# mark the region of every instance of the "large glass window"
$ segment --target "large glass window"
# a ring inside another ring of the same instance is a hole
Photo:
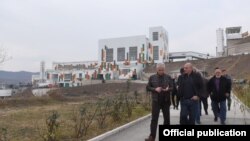
[[[71,73],[69,74],[65,74],[64,76],[64,80],[71,80],[72,78],[72,74]]]
[[[117,48],[117,61],[125,61],[125,48]]]
[[[153,41],[157,41],[158,39],[158,32],[153,32]]]
[[[137,47],[130,47],[129,50],[129,57],[130,61],[134,61],[137,60]]]
[[[56,81],[57,81],[59,76],[57,75],[59,74],[53,74],[52,77],[53,80]]]
[[[113,48],[109,49],[106,49],[106,62],[113,62]]]
[[[157,46],[153,46],[153,59],[155,60],[159,60],[159,47]]]
[[[122,74],[127,75],[130,71],[130,69],[122,69],[121,72],[122,70]]]

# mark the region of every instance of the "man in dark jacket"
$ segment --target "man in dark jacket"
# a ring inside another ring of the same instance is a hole
[[[169,125],[170,123],[170,103],[171,105],[170,96],[170,92],[172,91],[173,85],[171,77],[169,75],[165,74],[165,64],[160,63],[158,64],[157,65],[157,73],[151,76],[150,77],[147,86],[147,90],[151,91],[152,95],[152,116],[150,128],[151,133],[150,134],[149,138],[145,139],[145,141],[155,141],[156,134],[158,125],[158,121],[160,110],[161,109],[163,114],[164,120],[164,125]]]
[[[222,75],[227,78],[229,84],[230,90],[231,93],[232,85],[232,77],[231,79],[230,75],[227,74],[227,70],[225,69],[222,70]],[[227,97],[227,104],[228,108],[227,106],[228,110],[229,111],[230,111],[231,105],[231,100],[232,102],[231,97],[231,95]]]
[[[219,116],[220,118],[221,124],[223,125],[225,124],[226,116],[226,110],[227,112],[226,105],[226,98],[230,96],[230,86],[227,79],[223,75],[222,77],[222,73],[221,69],[217,68],[215,70],[215,75],[209,80],[208,85],[208,92],[209,92],[212,103],[211,104],[214,115],[214,121],[217,121]]]
[[[194,125],[195,123],[196,110],[196,106],[200,103],[198,103],[200,93],[201,93],[203,85],[201,75],[198,73],[193,72],[193,67],[191,63],[186,63],[184,66],[184,74],[179,76],[178,83],[178,96],[180,97],[181,103],[180,122],[181,125]]]
[[[173,109],[177,109],[178,111],[179,102],[180,100],[178,96],[177,95],[177,88],[176,84],[177,80],[175,76],[172,80],[173,82],[173,89],[171,95],[172,93],[171,97],[172,95],[172,99]]]
[[[208,80],[207,78],[203,77],[203,87],[204,85],[203,90],[200,96],[200,106],[201,108],[201,103],[203,103],[203,106],[205,114],[208,115],[208,100],[207,100],[209,96],[209,94],[207,90],[207,86]]]

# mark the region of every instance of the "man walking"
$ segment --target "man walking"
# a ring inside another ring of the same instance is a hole
[[[180,100],[178,96],[177,95],[177,86],[176,85],[177,77],[176,76],[172,79],[173,83],[173,89],[171,95],[172,93],[171,97],[172,96],[171,100],[172,98],[173,109],[174,109],[178,110],[179,102]]]
[[[227,78],[229,86],[230,91],[231,93],[232,85],[232,79],[231,78],[227,73],[226,69],[223,69],[222,71],[222,75],[226,78]],[[227,106],[228,110],[229,111],[230,111],[231,105],[231,100],[232,102],[231,97],[231,96],[230,94],[227,98],[227,104],[228,108]]]
[[[163,115],[164,121],[164,125],[169,125],[170,123],[170,103],[171,105],[170,98],[170,93],[173,87],[173,85],[171,77],[169,75],[165,74],[165,64],[161,63],[158,63],[156,69],[157,69],[157,73],[151,76],[150,77],[147,86],[147,90],[150,91],[151,91],[152,97],[152,117],[150,127],[150,132],[151,130],[150,136],[144,141],[155,141],[156,134],[158,125],[158,121],[160,110],[161,108]]]
[[[200,106],[201,108],[201,103],[203,103],[203,106],[205,114],[208,115],[208,100],[209,94],[207,90],[207,86],[208,80],[207,78],[203,77],[203,87],[204,85],[203,90],[200,96]],[[201,110],[200,111],[201,113]]]
[[[184,66],[184,74],[180,76],[179,75],[178,90],[178,94],[181,100],[181,105],[180,120],[180,124],[183,125],[195,125],[195,117],[196,115],[198,102],[200,93],[201,93],[203,85],[202,80],[202,78],[200,74],[193,71],[193,67],[191,63],[186,63]]]
[[[226,116],[226,110],[227,112],[226,105],[226,98],[230,96],[230,85],[228,82],[227,77],[226,79],[223,75],[222,77],[222,73],[221,69],[217,68],[215,70],[215,75],[209,80],[208,85],[208,92],[209,92],[212,103],[211,102],[213,112],[214,114],[214,119],[215,123],[218,119],[219,116],[220,118],[221,124],[223,125],[225,124]]]

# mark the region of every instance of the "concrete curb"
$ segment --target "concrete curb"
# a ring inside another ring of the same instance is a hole
[[[241,108],[241,106],[246,109],[247,112],[250,113],[250,108],[246,105],[239,99],[238,98],[238,97],[233,94],[232,97],[232,98],[236,99],[235,100],[240,106]]]
[[[105,133],[93,138],[88,140],[89,141],[100,141],[110,136],[122,131],[123,130],[124,130],[138,123],[151,117],[151,114],[149,114],[145,116],[135,120],[131,122],[119,127]]]

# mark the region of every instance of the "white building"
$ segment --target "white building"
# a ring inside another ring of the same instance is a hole
[[[77,86],[81,85],[83,80],[96,79],[100,79],[105,78],[106,80],[111,79],[129,79],[134,76],[140,77],[140,73],[147,63],[161,63],[169,61],[168,42],[168,36],[166,31],[163,27],[159,26],[160,27],[153,27],[149,28],[149,38],[145,35],[134,36],[117,38],[103,39],[99,40],[98,61],[71,62],[54,62],[52,65],[52,69],[44,71],[45,67],[45,63],[43,61],[41,64],[40,75],[40,79],[44,79],[44,75],[46,80],[44,83],[48,83],[52,85],[58,85],[62,87],[66,87]],[[33,79],[38,79],[35,75]]]
[[[47,70],[46,72],[46,76],[47,82],[54,85],[58,85],[61,87],[67,87],[80,86],[83,80],[86,80],[97,79],[97,75],[98,63],[97,61],[84,61],[80,62],[53,62],[51,70]]]
[[[167,32],[163,27],[159,26],[160,27],[153,27],[149,28],[149,39],[151,47],[153,47],[153,52],[152,56],[155,63],[169,62],[169,53],[168,40],[168,36]]]
[[[43,60],[40,64],[40,80],[43,82],[45,82],[45,63]]]
[[[226,30],[226,38],[229,39],[241,39],[242,37],[242,27],[240,26],[236,27],[227,27]]]
[[[97,71],[98,69],[98,61],[84,61],[80,62],[53,62],[52,65],[52,69],[48,69],[45,71],[44,61],[43,63],[41,63],[40,75],[33,75],[32,78],[32,84],[36,87],[51,87],[55,86],[64,87],[70,87],[79,86],[83,84],[81,83],[85,80],[97,79],[98,75]]]
[[[46,82],[45,73],[45,63],[46,62],[42,61],[40,63],[40,70],[39,74],[32,75],[32,83],[34,86],[38,86],[38,84],[45,83]]]
[[[216,56],[218,57],[222,57],[224,53],[224,47],[225,49],[224,42],[224,30],[221,28],[220,28],[216,30],[217,43],[216,50]]]
[[[214,57],[212,56],[211,56],[208,54],[200,53],[191,51],[187,51],[185,52],[173,52],[169,53],[169,58],[170,62],[172,62],[175,60],[183,61],[186,60],[190,60],[205,59],[209,59]]]
[[[139,74],[145,66],[146,63],[155,63],[164,62],[168,61],[168,38],[166,30],[162,27],[153,27],[149,29],[149,39],[144,35],[125,37],[117,38],[103,39],[99,40],[98,63],[100,67],[98,72],[101,73],[103,72],[111,74],[111,79],[127,79],[132,77],[133,73],[139,75]]]
[[[32,75],[32,84],[34,85],[38,85],[36,84],[40,83],[41,78],[40,80],[40,74],[38,75]]]
[[[233,55],[237,55],[246,54],[250,53],[250,37],[247,31],[243,33],[242,32],[242,27],[240,26],[236,26],[238,27],[227,27],[224,34],[223,29],[219,28],[216,32],[217,36],[217,46],[216,50],[217,54],[217,57]],[[224,35],[225,35],[226,39],[226,43],[224,46]]]
[[[132,70],[137,69],[135,70],[140,71],[143,67],[143,63],[146,59],[146,50],[148,47],[149,43],[147,38],[143,35],[139,36],[135,36],[118,38],[109,39],[105,39],[99,40],[99,54],[98,61],[100,66],[100,70],[99,73],[103,72],[104,71],[106,73],[110,72],[112,76],[111,77],[116,79],[121,78],[129,78],[129,74],[131,76]],[[115,74],[115,73],[119,73],[120,74]]]

